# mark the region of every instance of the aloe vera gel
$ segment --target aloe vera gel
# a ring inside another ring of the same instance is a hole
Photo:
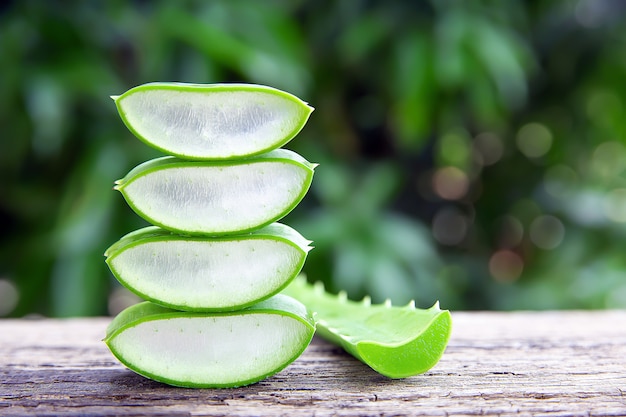
[[[112,97],[125,124],[136,136],[150,146],[181,158],[207,160],[241,158],[266,152],[284,145],[302,129],[313,109],[294,95],[266,86],[243,84],[213,84],[149,83],[134,88],[119,96]]]
[[[243,160],[212,162],[185,161],[177,158],[167,157],[152,160],[138,166],[116,184],[115,189],[120,191],[136,213],[151,223],[178,233],[211,235],[239,233],[256,229],[283,217],[297,205],[307,192],[312,180],[314,166],[294,152],[281,149]]]
[[[295,277],[302,268],[308,252],[311,248],[310,242],[293,229],[283,224],[275,223],[247,234],[213,237],[177,235],[155,226],[151,226],[128,234],[105,252],[107,264],[118,280],[144,298],[173,308],[190,311],[222,311],[243,308],[280,291]]]
[[[141,141],[169,155],[140,164],[115,184],[133,211],[153,225],[127,234],[105,251],[107,265],[120,283],[148,301],[128,308],[116,317],[107,330],[105,341],[114,355],[129,368],[146,377],[173,385],[187,387],[233,387],[254,383],[283,369],[304,351],[315,331],[315,323],[302,303],[280,292],[298,275],[305,262],[311,243],[293,229],[277,221],[294,209],[309,189],[315,166],[296,153],[281,148],[303,128],[313,108],[292,95],[269,87],[243,84],[204,85],[171,83],[153,83],[137,87],[113,98],[124,123]]]
[[[210,314],[181,312],[146,302],[130,307],[116,317],[107,330],[106,342],[115,356],[127,366],[142,375],[171,385],[187,387],[236,387],[256,382],[283,369],[303,352],[314,334],[314,322],[303,305],[291,298],[280,294],[242,310]]]

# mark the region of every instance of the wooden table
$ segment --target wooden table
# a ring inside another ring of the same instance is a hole
[[[131,416],[147,415],[154,416],[222,415],[237,416],[318,416],[381,415],[390,416],[419,415],[626,416],[626,311],[591,312],[453,313],[454,331],[448,348],[439,364],[426,374],[402,380],[390,380],[377,374],[333,345],[316,339],[300,358],[281,373],[254,385],[236,389],[211,390],[174,388],[145,379],[126,369],[115,360],[101,340],[110,319],[32,320],[0,320],[0,416],[101,416],[108,415]]]

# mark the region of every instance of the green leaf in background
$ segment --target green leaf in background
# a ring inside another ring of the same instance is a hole
[[[446,310],[440,310],[438,304],[426,310],[416,309],[413,302],[404,307],[391,306],[390,302],[380,305],[371,305],[368,297],[359,303],[347,300],[344,292],[336,296],[325,292],[322,285],[312,286],[302,277],[295,280],[284,292],[300,301],[315,314],[319,334],[328,340],[341,346],[348,352],[381,374],[391,378],[404,378],[426,372],[436,364],[444,353],[451,333],[451,314]]]
[[[200,234],[209,235],[230,234],[253,230],[269,224],[285,216],[300,202],[310,187],[315,166],[294,152],[279,149],[251,158],[233,161],[197,162],[185,161],[172,157],[158,158],[144,163],[130,171],[126,177],[118,181],[116,187],[136,213],[151,223],[173,231],[185,234]]]
[[[110,269],[120,282],[144,299],[179,310],[192,311],[233,310],[245,307],[275,294],[287,285],[300,271],[305,261],[311,243],[290,227],[279,223],[274,223],[252,233],[215,238],[182,236],[151,226],[129,233],[109,248],[105,254]]]
[[[290,215],[288,223],[316,242],[303,270],[310,276],[322,278],[331,290],[345,289],[353,300],[369,293],[377,303],[388,297],[401,305],[413,298],[423,307],[436,299],[451,309],[626,308],[625,260],[622,247],[626,234],[624,153],[617,150],[626,143],[626,89],[622,88],[625,69],[626,30],[624,2],[603,0],[365,2],[237,1],[74,2],[72,7],[59,7],[58,2],[25,0],[0,5],[0,177],[0,284],[16,291],[0,292],[0,315],[17,318],[35,313],[53,317],[116,314],[128,296],[102,263],[102,251],[128,231],[146,224],[103,189],[131,167],[162,154],[132,136],[118,117],[108,95],[154,80],[268,84],[317,104],[316,115],[288,146],[324,166],[303,203]],[[551,215],[561,221],[565,236],[557,247],[547,250],[536,244],[535,220]],[[383,165],[394,167],[398,181],[380,188],[389,192],[358,196],[359,180]],[[551,146],[542,157],[528,157],[522,145],[528,125],[550,130]],[[452,201],[442,197],[440,186],[460,184],[468,191]],[[340,189],[332,199],[322,197],[327,182]],[[331,165],[340,166],[323,185],[318,182]],[[529,199],[534,202],[533,210],[520,209]],[[456,238],[441,240],[442,232]],[[458,133],[464,140],[448,140]]]
[[[121,117],[125,124],[136,136],[147,144],[166,153],[185,159],[207,160],[212,159],[230,159],[260,154],[285,145],[304,127],[313,108],[291,94],[266,86],[247,84],[195,84],[173,83],[149,83],[131,89],[120,96],[113,97]]]
[[[246,309],[228,313],[193,313],[176,311],[147,302],[130,307],[118,315],[108,327],[105,341],[115,356],[130,369],[146,377],[175,386],[205,388],[236,387],[254,383],[278,372],[300,356],[312,339],[315,329],[315,324],[305,307],[292,298],[280,294]]]

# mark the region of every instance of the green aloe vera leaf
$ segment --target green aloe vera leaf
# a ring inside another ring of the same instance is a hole
[[[155,226],[150,226],[128,234],[105,251],[106,261],[112,272],[121,283],[144,299],[179,310],[192,311],[219,311],[240,309],[272,296],[284,288],[301,270],[311,247],[310,242],[293,229],[280,223],[274,223],[248,234],[213,237],[185,236],[175,234]]]
[[[150,146],[169,154],[185,159],[230,159],[260,154],[285,145],[303,128],[313,110],[307,103],[286,92],[265,86],[250,84],[196,84],[174,83],[149,83],[131,89],[119,96],[112,96],[123,121],[133,134]]]
[[[222,235],[252,231],[278,220],[290,212],[302,199],[310,187],[315,166],[294,152],[283,149],[279,149],[247,159],[227,161],[186,161],[173,157],[164,157],[151,160],[137,166],[116,183],[115,189],[119,190],[134,211],[153,225],[184,234]]]
[[[403,307],[392,306],[389,302],[379,305],[371,305],[369,297],[358,303],[347,299],[344,291],[336,296],[325,292],[322,284],[310,285],[302,276],[295,279],[283,292],[297,299],[316,315],[318,334],[328,340],[341,346],[348,352],[381,374],[391,378],[405,378],[426,372],[436,364],[444,353],[451,333],[451,316],[448,310],[440,310],[438,303],[428,309],[416,309],[413,302]]]
[[[175,386],[205,388],[238,387],[259,381],[280,371],[300,356],[312,339],[315,329],[314,321],[303,305],[290,297],[279,294],[245,309],[232,312],[210,313],[184,312],[170,309],[148,302],[141,303],[124,310],[110,323],[104,340],[115,357],[127,367],[143,376]]]

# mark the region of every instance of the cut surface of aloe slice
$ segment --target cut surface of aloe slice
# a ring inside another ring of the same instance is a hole
[[[294,137],[302,129],[313,109],[300,99],[288,93],[270,87],[251,84],[213,84],[149,83],[131,89],[119,96],[112,97],[125,124],[136,136],[147,144],[168,154],[187,159],[223,159],[250,156],[281,147]]]
[[[116,278],[125,286],[143,298],[179,310],[198,311],[232,310],[242,308],[278,293],[299,273],[303,266],[311,243],[290,227],[279,223],[275,223],[248,234],[213,237],[181,236],[153,226],[129,233],[105,251],[106,261]]]
[[[315,330],[314,322],[304,306],[292,298],[280,294],[245,309],[227,313],[194,313],[177,311],[146,302],[130,307],[118,315],[108,327],[105,342],[118,360],[135,372],[152,379],[172,385],[186,387],[237,387],[257,382],[283,369],[301,355],[310,342]]]
[[[283,291],[306,305],[316,316],[318,334],[324,338],[341,346],[348,352],[381,374],[391,378],[405,378],[426,372],[437,363],[445,351],[451,332],[451,316],[448,310],[441,310],[437,304],[428,309],[416,309],[413,302],[403,307],[392,306],[389,302],[379,305],[371,305],[368,297],[361,302],[349,301],[343,292],[338,295],[332,295],[324,291],[323,285],[312,285],[307,283],[305,277],[299,276]]]
[[[285,216],[300,202],[308,190],[312,181],[314,165],[292,151],[280,149],[253,157],[235,161],[191,162],[172,157],[162,157],[141,164],[129,172],[126,177],[118,181],[115,189],[119,190],[133,210],[139,215],[154,225],[185,234],[219,235],[250,231],[269,224]]]

